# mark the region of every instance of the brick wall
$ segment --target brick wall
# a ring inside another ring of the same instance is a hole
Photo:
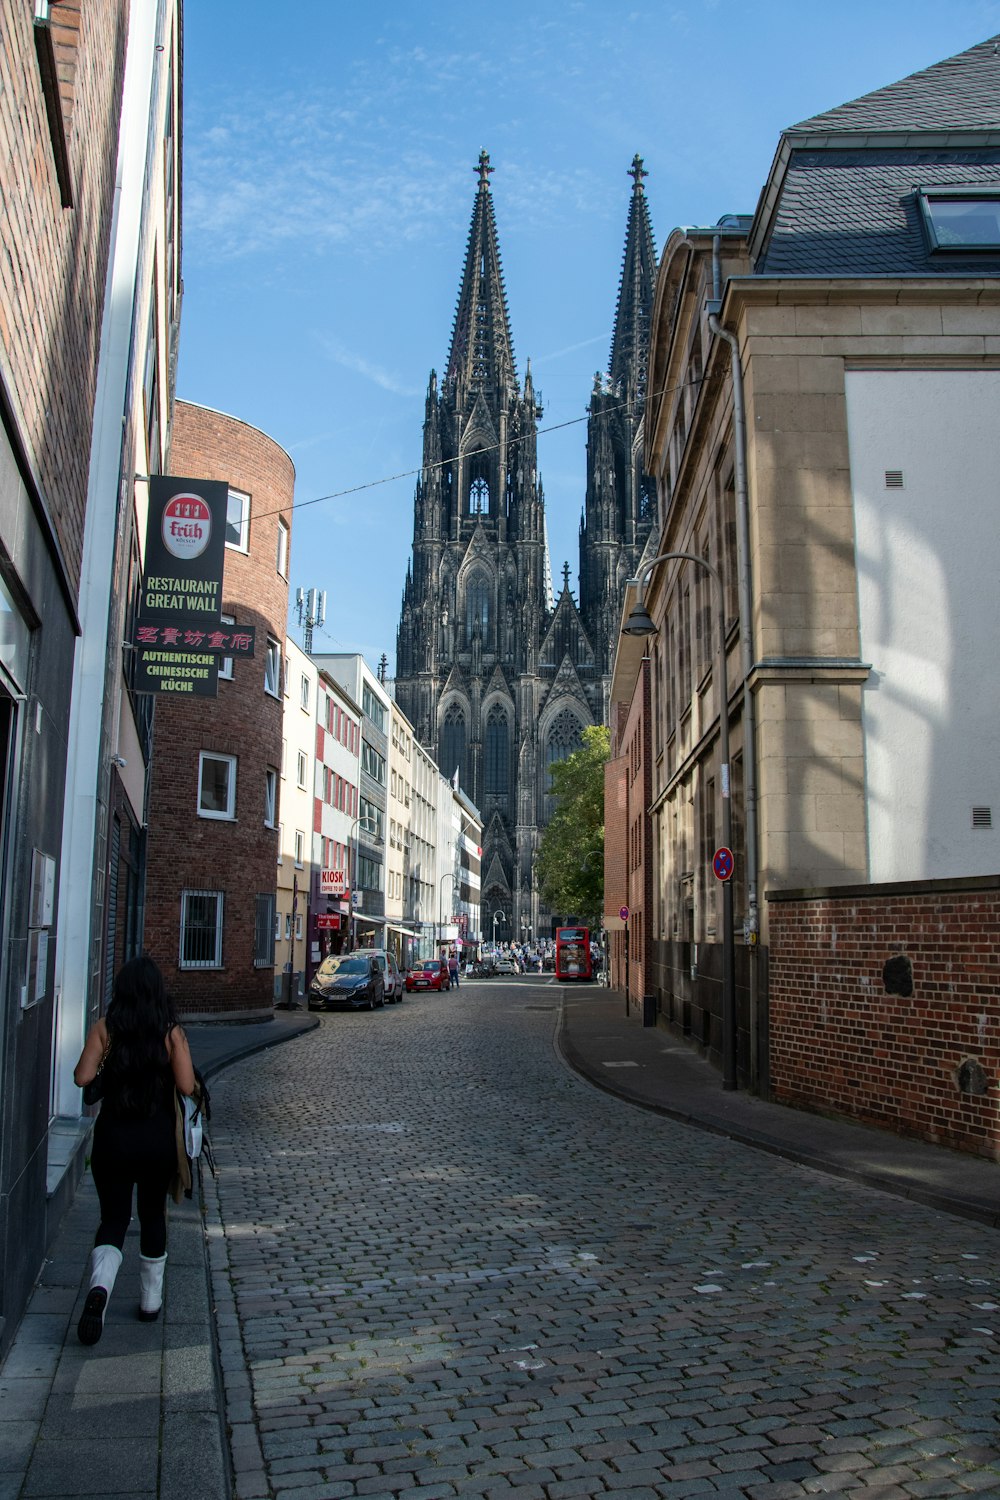
[[[4,164],[3,210],[0,242],[0,340],[21,438],[53,523],[73,587],[79,583],[95,385],[117,155],[117,134],[123,77],[128,5],[125,0],[60,5],[55,37],[72,193],[72,207],[62,207],[35,43],[30,0],[4,0],[0,33],[0,159]]]
[[[772,1096],[779,1100],[811,1110],[844,1114],[891,1130],[995,1159],[1000,1155],[998,1084],[1000,1077],[1000,878],[838,889],[817,893],[770,895],[770,1057]]]
[[[278,832],[264,826],[265,770],[281,767],[283,703],[263,690],[267,635],[285,643],[288,585],[276,569],[279,511],[290,527],[294,472],[291,460],[270,438],[236,419],[180,401],[176,404],[170,464],[173,474],[223,480],[251,497],[248,555],[226,548],[222,611],[257,629],[255,658],[234,663],[233,681],[220,680],[218,698],[185,701],[163,694],[157,700],[150,796],[145,940],[147,949],[161,965],[181,1014],[225,1019],[272,1012],[274,993],[274,969],[254,967],[255,896],[277,890]],[[178,966],[182,890],[224,891],[223,961],[221,969],[182,969]],[[238,757],[235,821],[220,821],[197,817],[199,754],[204,750]]]

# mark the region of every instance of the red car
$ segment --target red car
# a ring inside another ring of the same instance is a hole
[[[421,990],[450,991],[450,979],[447,961],[439,959],[429,959],[421,962],[406,975],[405,986],[407,991]]]

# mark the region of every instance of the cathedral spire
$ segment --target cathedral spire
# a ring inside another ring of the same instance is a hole
[[[489,178],[493,171],[488,153],[482,149],[476,169],[479,182],[473,213],[447,368],[448,378],[467,389],[505,391],[517,381]]]
[[[642,403],[645,396],[647,355],[651,312],[657,271],[656,255],[643,180],[648,175],[637,152],[627,173],[633,178],[633,183],[612,345],[610,373],[612,382],[621,389],[623,395],[632,394]]]

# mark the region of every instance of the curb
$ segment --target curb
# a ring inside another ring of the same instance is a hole
[[[643,1098],[615,1084],[591,1068],[566,1035],[565,1004],[561,1002],[555,1045],[557,1053],[573,1072],[601,1091],[632,1105],[684,1125],[740,1143],[790,1162],[962,1218],[984,1224],[992,1228],[1000,1228],[1000,1203],[991,1208],[975,1201],[917,1186],[876,1170],[851,1167],[822,1152],[778,1141],[749,1127],[742,1127]]]

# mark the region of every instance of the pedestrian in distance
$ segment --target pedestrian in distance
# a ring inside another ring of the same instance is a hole
[[[460,967],[458,956],[453,950],[448,959],[448,965],[450,984],[459,989]]]
[[[186,1036],[178,1024],[159,967],[146,955],[127,961],[117,975],[107,1013],[91,1027],[73,1077],[81,1088],[98,1081],[101,1108],[95,1125],[91,1163],[101,1214],[90,1262],[89,1288],[78,1327],[79,1340],[89,1346],[101,1338],[106,1310],[121,1263],[135,1192],[140,1228],[140,1320],[156,1320],[162,1304],[167,1239],[166,1196],[178,1166],[175,1090],[188,1097],[195,1092],[195,1073]]]

